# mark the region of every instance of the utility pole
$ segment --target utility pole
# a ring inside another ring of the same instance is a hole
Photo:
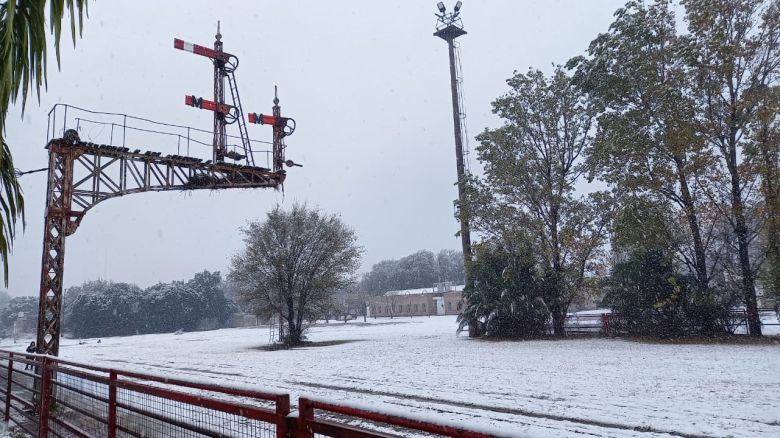
[[[458,196],[458,217],[460,224],[460,234],[464,261],[465,283],[466,289],[472,289],[474,285],[470,231],[470,220],[468,212],[468,206],[466,188],[466,172],[464,163],[463,130],[461,125],[462,119],[462,110],[460,106],[461,99],[456,64],[455,39],[467,33],[464,29],[460,17],[461,1],[457,1],[451,13],[447,12],[443,2],[436,3],[440,14],[435,14],[438,19],[436,31],[433,35],[445,40],[448,46],[451,86],[455,144]],[[475,324],[469,323],[469,337],[478,335]]]

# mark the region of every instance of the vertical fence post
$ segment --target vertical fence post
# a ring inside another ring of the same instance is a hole
[[[51,402],[50,398],[51,394],[51,377],[48,358],[44,357],[41,361],[41,371],[40,403],[38,407],[39,411],[39,421],[38,438],[48,438],[48,419]]]
[[[286,418],[290,412],[290,398],[288,394],[278,395],[275,402],[276,413],[278,417],[276,425],[276,438],[286,438],[288,433],[287,428],[287,423]]]
[[[112,370],[110,372],[109,385],[109,389],[108,424],[108,438],[116,438],[117,418],[117,388],[116,383],[117,379],[117,375],[116,371]]]
[[[299,415],[298,438],[314,438],[314,434],[308,424],[309,421],[313,421],[314,417],[314,411],[312,401],[301,397],[299,399]]]
[[[11,394],[12,386],[13,360],[14,353],[9,353],[8,366],[7,378],[6,387],[6,397],[4,411],[4,421],[7,423],[10,419]]]

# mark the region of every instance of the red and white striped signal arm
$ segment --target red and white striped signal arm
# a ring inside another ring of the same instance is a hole
[[[281,117],[278,118],[272,115],[268,115],[252,113],[248,113],[248,119],[249,123],[259,124],[264,125],[284,125]]]
[[[225,53],[221,53],[207,47],[195,44],[189,43],[179,39],[174,39],[174,48],[178,49],[199,55],[213,59],[223,61],[227,61],[232,55]]]
[[[225,104],[219,104],[213,101],[207,100],[201,97],[197,97],[193,95],[185,95],[185,105],[221,113],[226,115],[231,113],[232,106]]]
[[[277,116],[253,113],[248,113],[248,119],[249,123],[265,125],[270,125],[283,128],[284,135],[287,136],[291,135],[295,129],[296,124],[294,119],[286,117]]]

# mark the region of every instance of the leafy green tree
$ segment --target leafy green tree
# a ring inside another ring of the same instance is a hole
[[[0,79],[0,257],[3,263],[4,284],[8,285],[8,257],[16,231],[17,220],[21,218],[24,222],[24,201],[20,185],[17,180],[10,147],[5,140],[6,117],[10,106],[21,96],[23,110],[30,90],[34,88],[39,97],[41,85],[45,84],[47,73],[47,57],[46,0],[8,0],[0,4]],[[75,45],[77,24],[81,34],[83,17],[87,4],[87,0],[49,0],[49,28],[54,37],[54,44],[58,66],[60,61],[61,24],[66,12],[70,14],[71,34]]]
[[[714,167],[723,175],[721,183],[709,196],[725,214],[736,241],[744,302],[747,308],[749,332],[753,336],[761,336],[761,323],[757,308],[755,263],[751,256],[751,247],[756,228],[751,222],[755,202],[753,188],[760,177],[747,150],[751,145],[751,128],[760,117],[761,103],[780,78],[780,4],[775,0],[684,0],[689,35],[687,60],[690,65],[695,98],[698,105],[698,114],[702,121],[701,135],[717,157]]]
[[[612,228],[612,251],[619,256],[632,253],[639,250],[658,250],[663,252],[674,253],[683,246],[680,241],[684,239],[674,220],[675,216],[668,204],[653,198],[633,196],[626,196],[620,204]]]
[[[576,57],[568,65],[576,67],[575,82],[592,97],[599,110],[599,130],[594,146],[588,155],[588,164],[593,175],[613,186],[626,203],[641,197],[649,201],[655,198],[669,206],[671,217],[679,215],[687,226],[687,239],[675,242],[678,256],[687,264],[702,290],[708,289],[717,258],[712,256],[714,242],[713,231],[707,211],[712,209],[701,189],[713,176],[709,170],[713,159],[699,133],[696,102],[691,95],[691,82],[682,56],[686,48],[676,31],[675,19],[668,0],[660,0],[646,6],[645,2],[630,1],[615,13],[616,17],[608,31],[591,42],[587,57]],[[656,237],[672,237],[666,233]]]
[[[472,182],[473,221],[475,228],[491,236],[499,236],[505,233],[507,227],[521,230],[533,239],[534,253],[542,272],[544,302],[552,315],[554,332],[558,336],[564,336],[564,322],[568,307],[574,297],[581,292],[586,275],[606,238],[606,227],[612,211],[609,196],[601,191],[579,196],[575,191],[576,185],[583,180],[586,170],[583,164],[584,154],[591,145],[595,112],[585,94],[575,86],[560,66],[549,79],[541,71],[531,70],[525,74],[517,73],[507,81],[511,91],[493,102],[493,109],[506,123],[500,128],[486,131],[479,135],[478,157],[485,169],[485,179]]]
[[[435,255],[430,251],[422,250],[401,258],[398,262],[398,266],[400,270],[402,289],[410,289],[424,287],[428,287],[437,281]]]
[[[434,283],[447,281],[463,285],[465,276],[462,255],[459,251],[451,250],[442,250],[436,255],[426,250],[421,250],[397,260],[383,260],[373,265],[371,271],[362,275],[359,288],[370,295],[379,295],[392,290],[411,289],[431,287]]]
[[[79,338],[109,336],[124,336],[136,334],[140,324],[138,308],[140,302],[142,302],[143,292],[138,286],[126,283],[103,282],[104,289],[91,293],[84,293],[77,296],[71,307],[69,315],[68,327],[73,330],[73,335]]]
[[[251,222],[243,231],[246,248],[233,258],[229,277],[239,288],[245,300],[254,302],[254,308],[269,309],[274,315],[278,315],[284,323],[286,330],[283,342],[289,345],[297,345],[303,342],[305,331],[309,323],[326,314],[330,310],[334,293],[350,285],[358,265],[362,250],[356,243],[357,238],[353,230],[344,224],[338,216],[326,214],[319,210],[296,204],[288,211],[277,205],[268,215],[265,221]]]
[[[775,299],[776,309],[780,315],[780,121],[777,116],[780,112],[780,86],[774,86],[764,97],[762,104],[758,112],[758,118],[751,128],[752,136],[752,145],[746,151],[754,157],[762,182],[761,190],[764,200],[764,208],[767,219],[763,232],[766,245],[767,263],[763,270],[762,278],[766,288]]]
[[[202,272],[198,273],[190,280],[186,284],[187,289],[197,297],[199,301],[198,308],[200,313],[199,318],[201,320],[213,319],[218,327],[224,326],[231,314],[234,312],[235,308],[224,295],[224,286],[221,275],[219,271],[211,272],[205,270]]]
[[[372,266],[371,270],[363,275],[360,282],[360,287],[372,296],[380,295],[388,291],[402,289],[399,287],[398,274],[400,270],[398,260],[382,260]]]
[[[11,300],[11,296],[9,295],[7,291],[3,290],[1,291],[0,292],[0,309],[1,309],[7,306],[8,302]]]
[[[99,279],[100,280],[88,281],[78,286],[74,286],[70,287],[64,291],[62,309],[63,331],[72,331],[72,327],[69,326],[73,321],[72,316],[73,306],[77,299],[78,298],[83,295],[93,295],[102,294],[110,288],[111,282],[105,280]]]
[[[80,286],[69,288],[65,294],[64,315],[65,327],[78,337],[121,336],[143,333],[155,333],[170,332],[181,329],[189,331],[224,326],[234,308],[224,296],[222,282],[219,272],[203,271],[187,281],[176,281],[169,283],[159,283],[143,290],[134,285],[101,280],[87,282]]]
[[[12,329],[20,313],[27,315],[25,316],[37,315],[38,307],[38,297],[26,296],[24,297],[15,297],[10,299],[5,307],[0,312],[0,326],[7,330]]]
[[[611,308],[618,317],[613,323],[613,329],[631,334],[667,337],[675,337],[687,335],[722,335],[733,331],[729,310],[734,303],[733,299],[727,302],[719,302],[714,298],[727,295],[716,295],[702,291],[696,284],[696,279],[689,275],[680,273],[675,267],[673,254],[657,249],[641,249],[632,253],[626,261],[616,264],[608,278],[603,281],[603,286],[606,291],[602,305]]]
[[[452,282],[456,284],[465,284],[465,276],[462,251],[447,249],[445,249],[438,252],[436,258],[438,281],[443,282]]]

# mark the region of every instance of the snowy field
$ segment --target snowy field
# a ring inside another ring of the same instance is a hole
[[[117,368],[289,392],[295,398],[305,395],[401,411],[472,425],[487,426],[517,436],[578,436],[643,437],[661,436],[780,437],[780,345],[659,345],[608,339],[585,339],[554,341],[500,342],[472,340],[455,334],[455,317],[443,316],[370,320],[368,324],[355,322],[324,324],[311,329],[311,341],[352,341],[337,345],[277,351],[256,349],[268,342],[269,328],[226,329],[217,331],[107,338],[80,345],[74,340],[63,340],[60,353],[64,358]],[[21,350],[30,340],[20,340],[14,347]]]

